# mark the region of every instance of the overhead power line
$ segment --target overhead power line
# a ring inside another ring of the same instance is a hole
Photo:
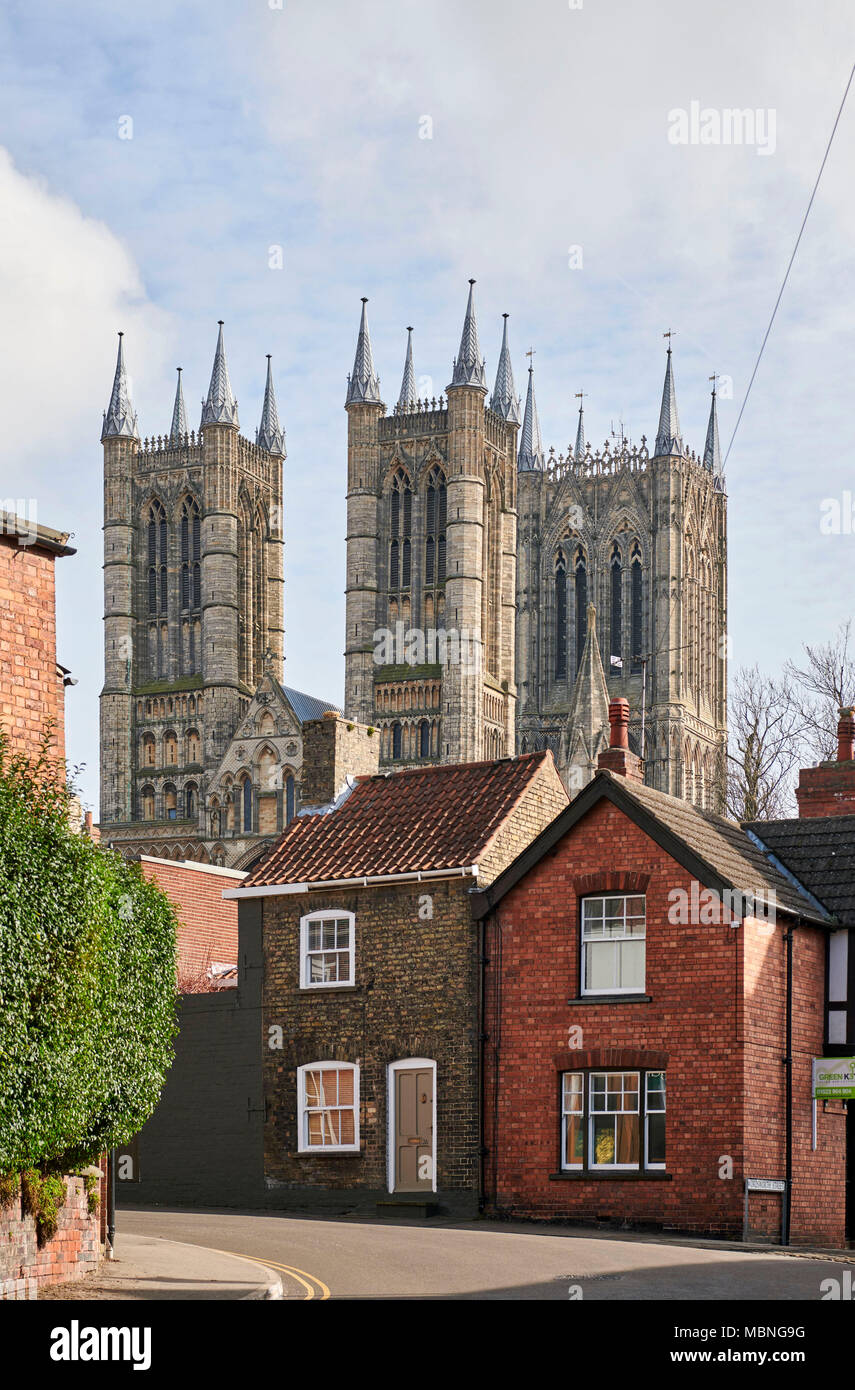
[[[771,316],[751,376],[725,456],[723,467],[725,467],[750,394],[757,371],[779,307],[818,188],[838,126],[855,74],[855,64],[853,64],[816,179]]]

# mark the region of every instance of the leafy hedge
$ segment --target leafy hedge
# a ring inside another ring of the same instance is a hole
[[[0,732],[0,1173],[19,1173],[32,1168],[62,1172],[93,1162],[104,1150],[132,1138],[154,1109],[173,1055],[172,1040],[176,1031],[176,917],[168,898],[133,865],[73,831],[68,822],[69,791],[49,763],[45,750],[35,762],[11,756]]]

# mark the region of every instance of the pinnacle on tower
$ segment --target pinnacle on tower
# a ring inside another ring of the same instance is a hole
[[[203,406],[201,425],[224,424],[239,427],[237,404],[233,394],[228,372],[223,339],[223,321],[219,321],[219,333],[208,394]]]
[[[577,429],[574,453],[575,460],[578,462],[583,460],[586,452],[583,409],[583,392],[579,393],[580,398],[579,417]]]
[[[508,313],[502,315],[504,320],[502,344],[490,407],[494,412],[512,423],[520,425],[519,399],[516,394],[511,359],[508,345],[507,330]]]
[[[366,312],[367,298],[363,297],[361,318],[353,370],[349,377],[345,404],[358,403],[381,403],[379,387],[379,378],[375,371]]]
[[[407,331],[408,335],[404,371],[398,403],[398,408],[407,408],[416,404],[417,398],[412,349],[412,326],[408,326]]]
[[[667,362],[654,456],[659,457],[683,454],[684,450],[677,407],[672,362],[672,352],[669,341],[667,352]]]
[[[530,364],[525,412],[520,439],[518,458],[518,471],[534,471],[543,469],[545,461],[533,384],[533,368]]]
[[[703,465],[717,477],[721,475],[722,467],[717,412],[717,400],[715,386],[714,384],[711,395],[711,406],[703,458]]]
[[[101,438],[120,437],[138,439],[137,418],[129,394],[123,348],[123,333],[119,332],[118,355],[110,401],[107,410],[104,414]]]
[[[182,383],[182,368],[177,368],[178,377],[172,419],[169,436],[171,441],[182,441],[189,432]]]
[[[567,765],[583,767],[587,782],[596,770],[598,754],[609,742],[609,695],[596,632],[596,608],[590,603],[587,609],[587,632],[565,726],[566,751],[565,760]]]
[[[458,355],[454,361],[451,387],[472,386],[487,391],[484,359],[482,357],[478,337],[474,303],[474,288],[475,280],[471,278],[466,312]]]
[[[271,357],[268,353],[266,382],[260,426],[256,432],[256,444],[273,456],[285,457],[285,432],[280,426],[272,376]]]

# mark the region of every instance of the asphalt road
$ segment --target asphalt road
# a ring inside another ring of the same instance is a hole
[[[348,1218],[329,1219],[254,1212],[121,1209],[117,1215],[119,1256],[122,1231],[163,1237],[259,1259],[281,1273],[287,1298],[417,1298],[523,1300],[565,1300],[580,1296],[587,1300],[821,1300],[821,1281],[855,1266],[855,1251],[851,1261],[722,1249],[713,1244],[687,1245],[670,1238],[622,1236],[486,1222],[455,1223],[434,1219],[425,1223]]]

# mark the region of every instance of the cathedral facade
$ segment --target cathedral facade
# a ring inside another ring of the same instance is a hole
[[[531,371],[519,458],[516,676],[518,688],[517,746],[520,751],[551,747],[570,791],[577,790],[593,776],[599,751],[608,741],[607,700],[621,695],[630,702],[630,743],[643,760],[648,784],[712,810],[720,807],[726,736],[726,675],[727,515],[714,390],[704,451],[698,455],[684,445],[678,414],[671,350],[669,346],[658,428],[653,449],[621,439],[595,453],[586,441],[581,407],[575,445],[564,456],[546,455],[542,447]]]
[[[567,789],[574,793],[591,778],[608,737],[608,699],[623,695],[631,707],[630,739],[650,784],[714,810],[721,800],[726,728],[726,501],[714,389],[704,452],[694,453],[683,443],[669,346],[655,446],[621,440],[595,452],[586,441],[581,407],[575,445],[562,456],[543,449],[530,367],[524,416],[515,392],[506,317],[493,392],[488,394],[471,284],[461,343],[444,400],[417,399],[409,329],[400,395],[390,414],[381,398],[363,303],[356,355],[347,390],[348,468],[346,715],[381,728],[381,762],[390,767],[424,761],[470,761],[551,747]]]
[[[301,725],[335,707],[283,686],[284,606],[282,475],[285,453],[269,359],[262,417],[254,443],[241,436],[220,324],[211,380],[198,431],[189,430],[180,370],[169,433],[141,440],[129,392],[121,334],[112,393],[103,423],[105,681],[101,696],[101,839],[133,857],[143,854],[243,867],[255,858],[298,808],[302,750]]]

